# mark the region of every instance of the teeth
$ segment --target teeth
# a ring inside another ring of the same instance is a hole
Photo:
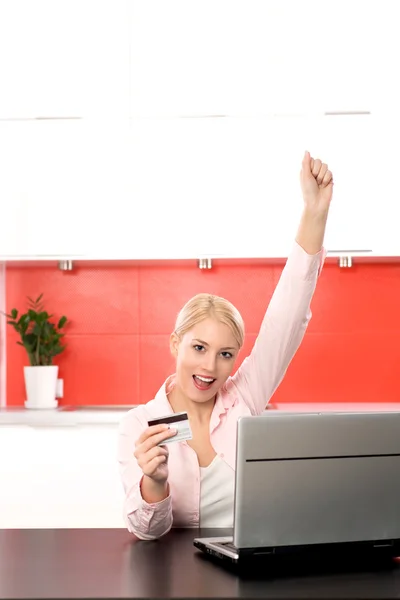
[[[202,381],[206,383],[210,383],[214,381],[214,379],[212,378],[206,378],[196,375],[196,379],[197,378]]]

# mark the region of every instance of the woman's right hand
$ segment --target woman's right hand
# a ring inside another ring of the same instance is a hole
[[[176,429],[169,428],[168,425],[161,424],[148,427],[141,435],[136,442],[134,455],[144,475],[159,483],[165,483],[168,479],[168,449],[166,446],[158,445],[167,439],[171,438],[177,433]]]

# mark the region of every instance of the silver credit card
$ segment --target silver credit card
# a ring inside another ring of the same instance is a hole
[[[148,421],[148,425],[150,426],[162,424],[166,424],[172,429],[177,429],[177,434],[171,438],[163,441],[158,445],[164,445],[169,443],[187,440],[192,439],[192,432],[190,426],[187,412],[182,412],[178,413],[175,413],[154,419]]]

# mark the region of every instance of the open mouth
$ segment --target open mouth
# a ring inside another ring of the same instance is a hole
[[[194,383],[197,389],[204,390],[208,390],[213,384],[216,380],[217,379],[205,377],[197,375],[193,375],[193,377]]]

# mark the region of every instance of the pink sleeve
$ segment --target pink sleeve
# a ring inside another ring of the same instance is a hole
[[[142,540],[151,540],[159,538],[168,532],[172,526],[172,503],[171,496],[158,503],[149,504],[142,498],[140,485],[143,474],[134,456],[135,442],[147,425],[147,423],[142,424],[135,413],[137,409],[131,409],[123,418],[120,423],[118,441],[118,459],[121,477],[125,493],[123,512],[124,519],[128,530]]]
[[[243,362],[231,381],[253,414],[261,414],[285,375],[287,369],[303,338],[311,316],[310,304],[326,254],[324,248],[317,255],[308,255],[296,242],[288,258],[263,320],[258,337],[251,353]]]

